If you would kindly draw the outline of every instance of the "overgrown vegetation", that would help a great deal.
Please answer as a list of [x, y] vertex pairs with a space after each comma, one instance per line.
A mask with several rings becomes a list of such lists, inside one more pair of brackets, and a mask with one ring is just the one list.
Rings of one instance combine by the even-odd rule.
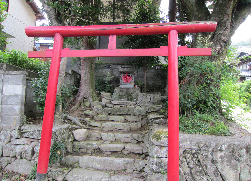
[[111, 83], [111, 82], [113, 78], [113, 76], [110, 76], [110, 75], [109, 71], [105, 80], [104, 80], [100, 78], [97, 78], [95, 81], [95, 88], [98, 94], [101, 94], [99, 93], [104, 92], [113, 93], [114, 89], [114, 88]]
[[6, 19], [7, 15], [7, 11], [6, 13], [7, 8], [7, 4], [1, 0], [0, 1], [0, 48], [5, 46], [7, 43], [7, 38], [6, 34], [2, 31], [4, 29], [4, 25], [3, 27], [2, 22]]
[[[32, 82], [32, 87], [34, 88], [35, 100], [37, 103], [37, 107], [42, 111], [44, 111], [45, 101], [47, 90], [48, 80], [50, 67], [50, 63], [45, 63], [45, 65], [43, 69], [39, 71], [38, 70], [39, 76], [39, 77], [34, 79]], [[56, 100], [56, 106], [61, 105], [62, 105], [62, 109], [65, 110], [67, 107], [70, 100], [76, 93], [77, 88], [76, 87], [72, 87], [68, 85], [63, 85], [61, 89], [61, 95], [57, 95]]]
[[38, 72], [44, 70], [42, 69], [46, 68], [48, 63], [42, 61], [38, 59], [30, 58], [28, 58], [27, 54], [24, 53], [20, 51], [16, 50], [9, 51], [7, 50], [5, 51], [0, 51], [0, 63], [6, 63], [17, 66], [18, 67], [28, 70], [38, 73]]
[[205, 134], [222, 136], [226, 136], [230, 135], [229, 128], [225, 125], [223, 121], [221, 121], [221, 117], [218, 115], [203, 114], [196, 112], [193, 115], [189, 116], [181, 116], [180, 119], [180, 131], [191, 134]]
[[60, 162], [62, 159], [65, 152], [65, 147], [64, 143], [59, 141], [55, 141], [55, 143], [54, 141], [51, 147], [50, 154], [49, 163], [52, 164], [60, 163]]

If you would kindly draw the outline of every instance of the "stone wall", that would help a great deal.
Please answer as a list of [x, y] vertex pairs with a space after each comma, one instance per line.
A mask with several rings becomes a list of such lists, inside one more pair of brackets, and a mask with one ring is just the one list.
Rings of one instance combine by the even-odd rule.
[[[195, 181], [200, 180], [227, 181], [244, 181], [251, 180], [251, 167], [250, 163], [251, 155], [251, 138], [249, 132], [247, 135], [241, 134], [237, 134], [233, 136], [221, 136], [199, 135], [188, 134], [180, 133], [180, 149], [179, 153], [180, 175], [180, 180], [184, 181], [189, 180]], [[166, 180], [167, 156], [167, 144], [168, 132], [166, 126], [151, 125], [149, 131], [149, 139], [148, 146], [149, 150], [148, 169], [148, 174], [152, 175], [150, 180]]]
[[15, 128], [23, 124], [24, 120], [24, 105], [25, 99], [26, 77], [26, 72], [22, 71], [0, 71], [0, 89], [2, 94], [0, 95], [1, 105], [1, 109], [0, 113], [1, 119], [0, 123], [4, 126], [11, 127]]
[[[150, 68], [147, 71], [147, 92], [153, 93], [154, 92], [159, 92], [163, 95], [164, 91], [166, 84], [167, 74], [167, 70], [164, 69], [159, 66], [154, 66], [156, 67]], [[122, 64], [97, 64], [97, 62], [95, 66], [97, 67], [95, 74], [97, 80], [98, 79], [106, 80], [108, 74], [113, 77], [111, 83], [113, 87], [119, 87], [120, 83], [119, 79], [120, 75], [119, 71], [121, 67], [126, 66]], [[144, 86], [144, 73], [142, 68], [138, 69], [135, 69], [134, 78], [134, 82], [140, 87], [141, 91], [143, 90]]]

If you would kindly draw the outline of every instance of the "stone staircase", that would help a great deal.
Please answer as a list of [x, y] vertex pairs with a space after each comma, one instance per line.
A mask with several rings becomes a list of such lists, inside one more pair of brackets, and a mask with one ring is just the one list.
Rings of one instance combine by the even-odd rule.
[[[79, 111], [77, 116], [81, 123], [86, 125], [84, 129], [80, 128], [72, 132], [75, 138], [72, 144], [72, 153], [64, 157], [62, 164], [68, 168], [72, 166], [73, 170], [60, 175], [64, 175], [66, 180], [72, 181], [81, 180], [86, 180], [129, 181], [142, 181], [147, 180], [147, 172], [145, 172], [147, 168], [148, 152], [147, 144], [148, 140], [148, 126], [149, 120], [145, 113], [151, 113], [153, 118], [161, 108], [161, 106], [154, 106], [154, 105], [146, 107], [130, 101], [112, 101], [110, 94], [102, 94], [102, 102], [94, 102], [93, 109], [89, 109], [83, 108]], [[158, 121], [163, 116], [158, 114]]]

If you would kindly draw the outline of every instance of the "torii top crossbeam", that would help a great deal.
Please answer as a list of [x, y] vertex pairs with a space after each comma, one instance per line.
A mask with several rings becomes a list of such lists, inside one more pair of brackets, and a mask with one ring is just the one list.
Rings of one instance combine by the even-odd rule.
[[[214, 32], [218, 23], [214, 22], [176, 22], [174, 23], [140, 24], [101, 25], [81, 26], [57, 26], [53, 27], [49, 26], [31, 27], [24, 28], [26, 33], [29, 37], [54, 37], [54, 43], [53, 50], [43, 51], [29, 52], [29, 57], [51, 57], [51, 63], [46, 97], [43, 121], [41, 138], [36, 181], [45, 181], [48, 167], [49, 158], [55, 107], [57, 87], [60, 63], [61, 57], [98, 57], [139, 56], [168, 56], [168, 180], [173, 181], [179, 181], [179, 96], [178, 73], [178, 56], [211, 56], [211, 48], [196, 48], [178, 47], [178, 33]], [[168, 47], [164, 46], [159, 48], [141, 49], [116, 49], [116, 35], [151, 35], [154, 34], [168, 34]], [[109, 40], [108, 49], [90, 50], [75, 50], [63, 49], [63, 37], [80, 37], [83, 36], [110, 36]]]
[[57, 33], [64, 37], [73, 37], [90, 36], [94, 36], [125, 35], [141, 35], [164, 34], [168, 34], [171, 30], [175, 30], [179, 33], [187, 33], [210, 32], [214, 32], [216, 28], [217, 24], [216, 22], [207, 22], [200, 21], [196, 22], [175, 22], [163, 23], [141, 24], [130, 24], [108, 25], [101, 25], [79, 26], [45, 26], [25, 27], [25, 31], [28, 37], [53, 37]]

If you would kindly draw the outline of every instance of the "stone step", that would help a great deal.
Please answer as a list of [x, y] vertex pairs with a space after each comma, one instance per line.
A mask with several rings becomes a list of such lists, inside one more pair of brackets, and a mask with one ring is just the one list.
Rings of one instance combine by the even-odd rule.
[[93, 169], [107, 171], [124, 171], [124, 169], [127, 173], [131, 173], [134, 171], [139, 171], [143, 169], [147, 164], [147, 160], [143, 160], [130, 158], [121, 158], [107, 157], [87, 156], [83, 156], [79, 158], [79, 167], [86, 169]]
[[145, 176], [141, 174], [125, 174], [127, 173], [121, 174], [117, 174], [115, 175], [111, 173], [107, 172], [93, 170], [89, 170], [81, 168], [74, 168], [66, 175], [65, 179], [68, 181], [108, 181], [142, 181], [147, 180], [144, 178], [139, 178]]
[[90, 154], [98, 151], [102, 151], [105, 154], [111, 154], [115, 152], [119, 152], [125, 154], [133, 153], [138, 154], [142, 154], [147, 152], [147, 148], [145, 144], [143, 143], [136, 144], [134, 143], [127, 143], [117, 142], [113, 142], [105, 141], [107, 142], [101, 141], [74, 141], [73, 144], [73, 151], [74, 151], [79, 154], [82, 153], [88, 153]]
[[146, 133], [144, 131], [131, 133], [112, 132], [107, 132], [93, 131], [89, 131], [88, 135], [86, 139], [86, 140], [99, 141], [97, 140], [109, 141], [114, 142], [112, 141], [127, 143], [135, 143], [142, 142], [144, 141], [144, 137]]

